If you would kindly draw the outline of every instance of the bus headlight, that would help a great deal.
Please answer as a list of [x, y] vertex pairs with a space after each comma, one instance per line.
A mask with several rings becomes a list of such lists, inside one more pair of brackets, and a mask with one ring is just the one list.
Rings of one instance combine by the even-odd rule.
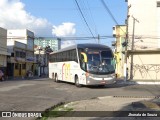
[[114, 78], [116, 77], [116, 74], [112, 74], [111, 77]]

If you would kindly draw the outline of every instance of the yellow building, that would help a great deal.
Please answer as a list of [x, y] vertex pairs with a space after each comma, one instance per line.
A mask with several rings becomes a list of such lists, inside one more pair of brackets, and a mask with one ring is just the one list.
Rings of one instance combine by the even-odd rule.
[[123, 77], [124, 75], [124, 68], [125, 52], [125, 48], [122, 44], [125, 42], [126, 34], [126, 26], [124, 25], [118, 25], [114, 27], [113, 28], [113, 35], [115, 38], [115, 42], [114, 47], [115, 45], [115, 50], [116, 66], [116, 71], [117, 77]]
[[7, 67], [8, 67], [10, 71], [8, 72], [10, 77], [23, 77], [27, 75], [27, 72], [34, 73], [34, 40], [34, 33], [26, 29], [16, 29], [12, 30], [8, 30], [7, 33], [7, 44], [8, 50], [11, 54], [11, 56], [12, 57], [8, 58], [8, 62]]

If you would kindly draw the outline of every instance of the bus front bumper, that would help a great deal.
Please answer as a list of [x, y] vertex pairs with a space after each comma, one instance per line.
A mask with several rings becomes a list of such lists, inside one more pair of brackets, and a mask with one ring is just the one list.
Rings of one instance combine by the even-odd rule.
[[103, 77], [99, 78], [93, 77], [88, 77], [86, 83], [86, 85], [100, 85], [113, 84], [116, 82], [116, 77]]

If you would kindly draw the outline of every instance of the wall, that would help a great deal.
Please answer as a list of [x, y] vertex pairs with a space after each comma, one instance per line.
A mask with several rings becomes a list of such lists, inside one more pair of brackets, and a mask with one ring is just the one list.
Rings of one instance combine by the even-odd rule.
[[[146, 54], [146, 53], [137, 54], [133, 55], [133, 79], [136, 80], [160, 80], [160, 54], [159, 56], [160, 52], [159, 50], [159, 54], [155, 53], [150, 53]], [[129, 72], [130, 71], [130, 67], [131, 66], [127, 66], [129, 67]], [[129, 77], [130, 76], [130, 72], [129, 73]]]
[[34, 48], [34, 33], [26, 29], [17, 29], [13, 30], [8, 30], [7, 33], [9, 39], [8, 40], [7, 45], [14, 45], [13, 41], [17, 41], [23, 43], [27, 45], [27, 49], [30, 50], [32, 50], [33, 52]]
[[[131, 45], [133, 30], [133, 17], [137, 19], [139, 22], [136, 21], [135, 24], [135, 38], [134, 42], [135, 46], [135, 49], [154, 49], [159, 47], [159, 40], [155, 38], [157, 37], [159, 33], [158, 32], [158, 25], [159, 23], [157, 21], [158, 10], [157, 5], [157, 0], [128, 0], [128, 6], [131, 5], [131, 7], [129, 9], [129, 20], [128, 27], [129, 37], [130, 45]], [[143, 42], [140, 41], [144, 40], [143, 41]]]
[[122, 43], [125, 42], [126, 32], [126, 26], [124, 25], [118, 25], [114, 27], [114, 31], [113, 31], [115, 38], [116, 43], [115, 48], [116, 63], [116, 73], [118, 77], [123, 77], [124, 75], [124, 65], [125, 57], [124, 55], [125, 47], [122, 46]]
[[7, 55], [7, 30], [3, 28], [0, 27], [0, 67], [6, 67], [7, 65], [7, 61], [6, 63], [7, 59], [6, 57]]
[[[134, 44], [132, 52], [134, 53], [133, 56], [133, 61], [131, 60], [132, 56], [130, 54], [127, 61], [129, 72], [129, 77], [130, 79], [130, 74], [133, 73], [133, 79], [131, 75], [131, 79], [136, 80], [160, 80], [160, 60], [159, 62], [160, 57], [159, 54], [160, 54], [159, 50], [160, 44], [159, 35], [160, 37], [160, 20], [159, 16], [160, 11], [160, 7], [157, 7], [157, 0], [128, 0], [128, 6], [132, 5], [129, 9], [128, 29], [129, 40], [128, 46], [128, 50], [131, 50], [132, 42], [133, 39]], [[135, 24], [133, 24], [133, 19], [136, 19]], [[132, 64], [133, 66], [133, 72], [131, 72], [132, 70]], [[134, 32], [134, 38], [132, 37], [133, 33]], [[135, 28], [135, 31], [132, 30]]]
[[[15, 52], [15, 47], [17, 50], [17, 47], [21, 51], [23, 50], [24, 51], [26, 55], [24, 59], [23, 57], [23, 61], [22, 58], [18, 58], [14, 57], [19, 60], [14, 64], [13, 63], [14, 67], [14, 76], [25, 76], [27, 71], [30, 70], [33, 72], [34, 72], [33, 66], [34, 62], [34, 33], [26, 29], [15, 29], [13, 30], [8, 30], [8, 39], [9, 37], [8, 42], [8, 47], [10, 47], [10, 52]], [[17, 67], [18, 66], [19, 66], [18, 69], [15, 69], [15, 64], [18, 63]], [[23, 66], [25, 67], [22, 67]]]

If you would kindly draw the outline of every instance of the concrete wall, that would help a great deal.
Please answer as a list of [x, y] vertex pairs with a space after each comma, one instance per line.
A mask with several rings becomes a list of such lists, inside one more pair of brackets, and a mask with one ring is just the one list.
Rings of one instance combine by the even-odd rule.
[[9, 30], [7, 31], [7, 35], [9, 39], [7, 41], [7, 46], [9, 46], [14, 45], [14, 41], [17, 41], [23, 43], [27, 45], [27, 48], [25, 49], [29, 50], [34, 51], [34, 33], [26, 29], [16, 29], [14, 30]]
[[133, 31], [133, 17], [137, 19], [140, 22], [135, 22], [135, 38], [134, 42], [135, 44], [134, 49], [152, 49], [160, 47], [160, 42], [157, 38], [157, 37], [160, 36], [159, 30], [160, 32], [160, 20], [159, 22], [160, 16], [160, 7], [157, 7], [157, 0], [128, 0], [128, 6], [131, 5], [131, 6], [129, 9], [129, 16], [128, 29], [130, 45], [131, 43]]
[[116, 73], [118, 77], [123, 77], [124, 75], [124, 65], [125, 57], [123, 53], [121, 53], [125, 51], [125, 47], [122, 46], [122, 43], [125, 42], [126, 32], [126, 26], [124, 25], [118, 25], [114, 27], [113, 35], [115, 36], [116, 46], [115, 44], [115, 49], [116, 63]]
[[[133, 49], [135, 53], [133, 55], [133, 64], [131, 60], [131, 56], [130, 54], [127, 62], [127, 65], [129, 69], [129, 77], [130, 79], [131, 65], [133, 65], [133, 80], [156, 80], [160, 80], [160, 53], [158, 49], [160, 48], [160, 38], [159, 40], [160, 34], [160, 6], [157, 6], [157, 2], [160, 1], [160, 0], [128, 0], [128, 6], [132, 6], [129, 8], [128, 31], [129, 38], [128, 41], [129, 41], [128, 46], [128, 50], [131, 50], [132, 43], [132, 39], [134, 43]], [[133, 28], [135, 28], [134, 33], [134, 37], [132, 37], [133, 33]], [[133, 24], [133, 19], [136, 19], [135, 24]], [[138, 53], [135, 51], [139, 51], [139, 50], [144, 52], [140, 52]]]
[[7, 57], [6, 59], [7, 53], [7, 30], [0, 27], [0, 67], [6, 67], [7, 66], [6, 62], [7, 64]]
[[[139, 54], [133, 55], [133, 80], [160, 80], [160, 54], [159, 56], [160, 52], [159, 54], [151, 53], [146, 54], [146, 53], [144, 54]], [[130, 68], [131, 70], [130, 61], [131, 57], [129, 57], [129, 62], [128, 66], [129, 70], [129, 79], [130, 77]]]
[[[14, 76], [25, 76], [27, 71], [31, 71], [34, 72], [34, 66], [33, 68], [34, 60], [34, 33], [26, 29], [16, 29], [12, 30], [8, 30], [7, 33], [8, 36], [7, 45], [10, 49], [11, 52], [15, 52], [16, 49], [14, 48], [16, 47], [22, 50], [23, 49], [24, 53], [25, 51], [26, 57], [25, 56], [24, 61], [22, 61], [22, 58], [17, 58], [19, 59], [15, 62], [17, 62], [17, 66], [19, 66], [18, 70], [17, 68], [16, 70], [15, 67], [16, 63], [12, 65], [14, 65]], [[21, 67], [24, 66], [25, 63], [26, 65], [26, 67]], [[16, 56], [15, 58], [17, 59]], [[14, 47], [11, 47], [12, 46]]]

